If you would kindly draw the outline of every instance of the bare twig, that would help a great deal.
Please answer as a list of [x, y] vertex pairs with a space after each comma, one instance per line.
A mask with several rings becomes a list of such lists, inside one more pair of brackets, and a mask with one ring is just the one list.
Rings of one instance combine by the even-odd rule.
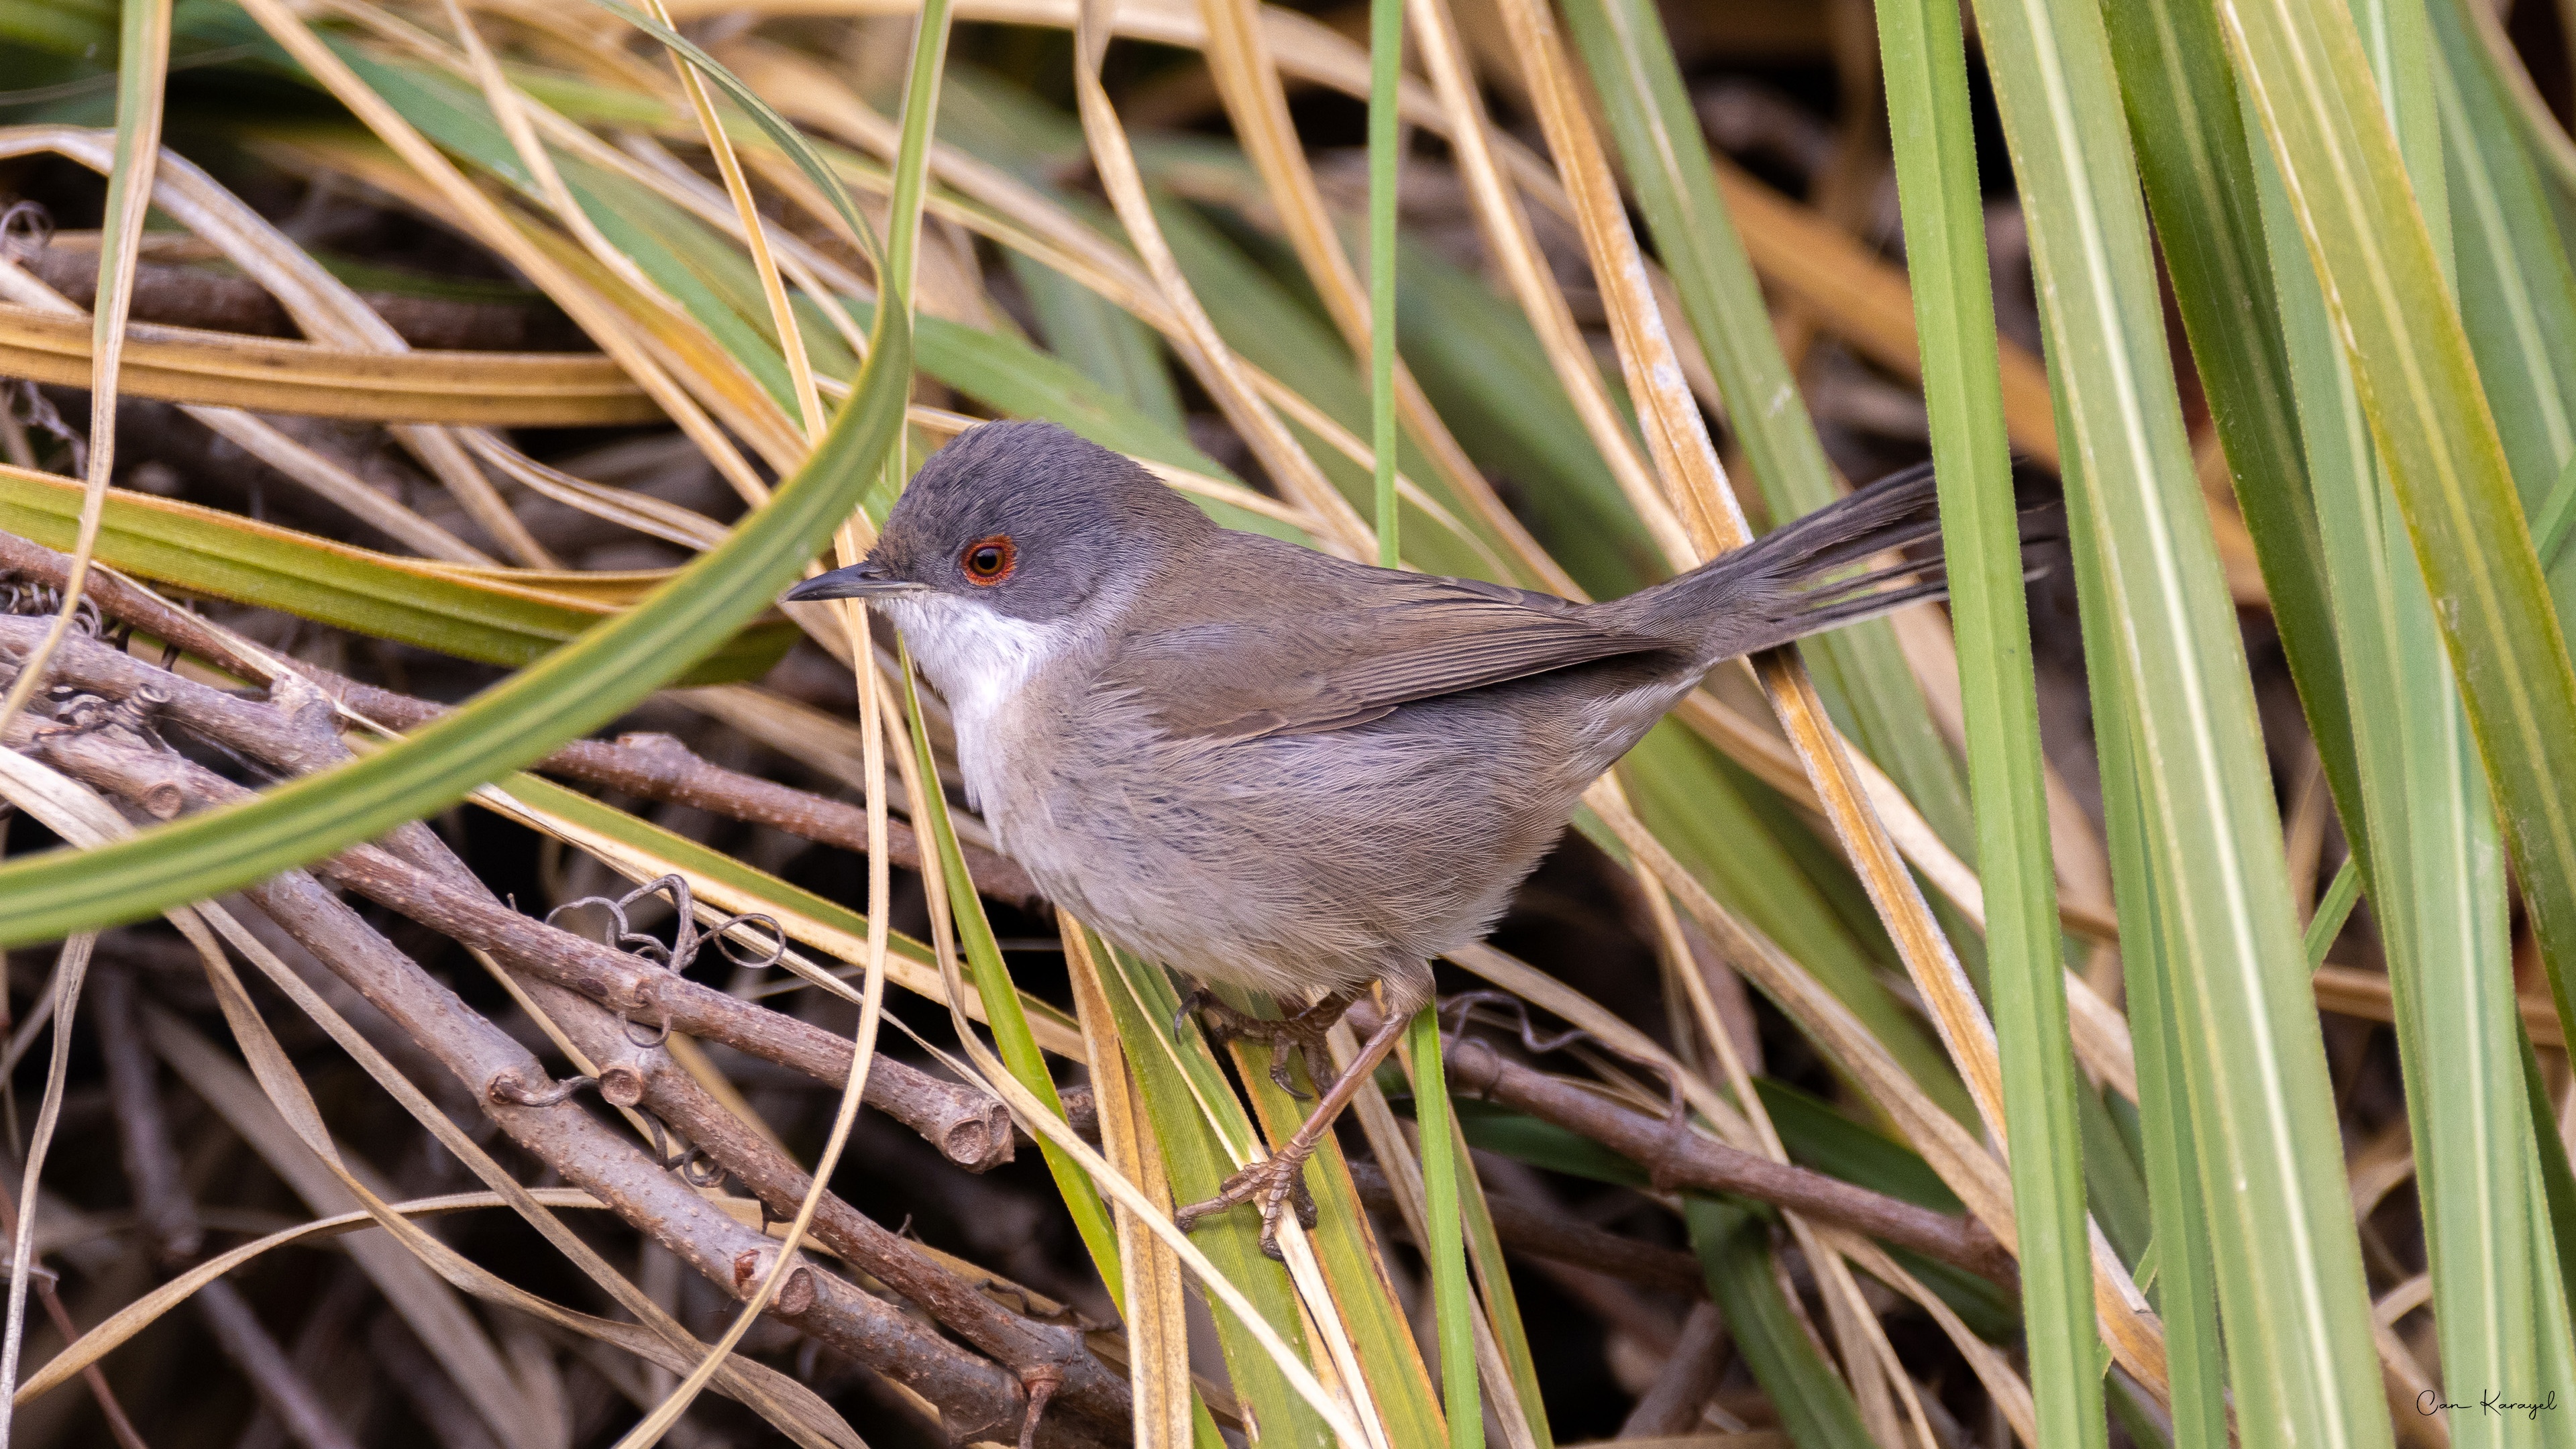
[[[578, 335], [543, 303], [488, 302], [371, 291], [360, 295], [412, 347], [465, 350], [540, 350], [571, 341]], [[142, 261], [137, 267], [130, 315], [134, 321], [276, 337], [296, 336], [293, 320], [256, 279], [182, 265]], [[24, 262], [29, 271], [85, 310], [94, 302], [99, 261], [94, 251], [56, 245], [37, 251]]]
[[[712, 764], [666, 733], [629, 733], [614, 741], [574, 740], [537, 763], [538, 770], [657, 801], [696, 808], [859, 853], [867, 849], [865, 811], [859, 806]], [[443, 707], [373, 686], [333, 677], [299, 664], [320, 684], [354, 710], [392, 728], [412, 728], [446, 713]], [[979, 892], [1025, 909], [1044, 907], [1044, 898], [1026, 872], [1008, 858], [961, 843]], [[918, 839], [907, 824], [889, 821], [889, 862], [916, 873], [921, 867]]]
[[304, 1449], [356, 1449], [355, 1442], [334, 1418], [316, 1390], [302, 1377], [232, 1283], [219, 1279], [202, 1287], [192, 1300], [222, 1350], [246, 1376], [263, 1405], [282, 1422], [288, 1435]]
[[[290, 870], [245, 892], [250, 900], [441, 1060], [446, 1069], [476, 1093], [483, 1110], [512, 1139], [739, 1299], [766, 1276], [777, 1247], [758, 1231], [736, 1222], [631, 1142], [546, 1085], [544, 1069], [527, 1050], [439, 984], [309, 874]], [[909, 1386], [938, 1406], [954, 1433], [984, 1437], [1022, 1420], [1027, 1395], [1013, 1372], [960, 1349], [924, 1325], [810, 1264], [793, 1273], [772, 1304], [772, 1313], [833, 1349]], [[158, 813], [200, 806], [239, 791], [205, 770], [154, 750], [136, 735], [114, 725], [86, 731], [50, 730], [33, 741], [59, 769]], [[1041, 1443], [1068, 1449], [1108, 1442], [1082, 1422], [1062, 1416], [1041, 1427]], [[457, 898], [466, 894], [378, 848], [364, 848], [379, 861]]]
[[[2019, 1283], [2011, 1256], [1980, 1223], [1931, 1211], [1826, 1175], [1734, 1149], [1688, 1129], [1682, 1121], [1652, 1118], [1586, 1089], [1513, 1061], [1477, 1038], [1461, 1038], [1446, 1058], [1452, 1088], [1532, 1115], [1600, 1143], [1646, 1168], [1658, 1189], [1728, 1193], [1763, 1201], [1897, 1245], [2010, 1286]], [[1364, 1001], [1352, 1009], [1353, 1028], [1367, 1032], [1378, 1017]]]
[[[1127, 1382], [1092, 1356], [1072, 1329], [1037, 1323], [1013, 1313], [832, 1193], [825, 1194], [812, 1221], [812, 1233], [836, 1253], [925, 1310], [977, 1348], [1013, 1369], [1025, 1384], [1052, 1376], [1060, 1408], [1093, 1420], [1098, 1433], [1114, 1438], [1130, 1424], [1132, 1408]], [[603, 1096], [615, 1104], [640, 1106], [681, 1134], [763, 1202], [765, 1211], [783, 1220], [794, 1215], [810, 1185], [811, 1177], [722, 1106], [662, 1049], [639, 1047], [596, 1004], [555, 987], [543, 1001], [552, 1011], [559, 1000], [568, 1008], [557, 1013], [558, 1023], [598, 1068]]]
[[[525, 916], [495, 900], [469, 877], [443, 879], [378, 847], [360, 847], [316, 868], [398, 911], [492, 954], [506, 966], [581, 992], [651, 1027], [669, 1026], [797, 1069], [828, 1083], [845, 1080], [851, 1065], [851, 1044], [829, 1031], [686, 979], [614, 948]], [[278, 704], [262, 704], [184, 679], [92, 640], [73, 637], [53, 661], [55, 678], [112, 700], [148, 703], [155, 715], [292, 774], [336, 763], [344, 749], [329, 726], [328, 706], [314, 686], [292, 675], [271, 682]], [[865, 1103], [911, 1126], [958, 1164], [980, 1172], [1010, 1160], [1014, 1148], [1006, 1111], [988, 1095], [891, 1059], [878, 1063], [866, 1083]], [[220, 801], [242, 795], [240, 788], [200, 770], [192, 783], [176, 757], [163, 757], [145, 769], [159, 777], [138, 803], [165, 819], [194, 791]], [[413, 821], [388, 838], [417, 859], [444, 854], [432, 831]], [[0, 655], [17, 657], [42, 621], [0, 618]]]

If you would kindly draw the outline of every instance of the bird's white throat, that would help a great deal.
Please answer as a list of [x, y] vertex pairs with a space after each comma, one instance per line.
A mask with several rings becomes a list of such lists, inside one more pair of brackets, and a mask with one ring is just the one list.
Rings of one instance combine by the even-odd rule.
[[969, 803], [985, 809], [986, 786], [998, 772], [1008, 707], [1033, 675], [1066, 644], [1067, 626], [1023, 621], [976, 602], [933, 591], [889, 598], [880, 605], [899, 628], [917, 664], [950, 707]]

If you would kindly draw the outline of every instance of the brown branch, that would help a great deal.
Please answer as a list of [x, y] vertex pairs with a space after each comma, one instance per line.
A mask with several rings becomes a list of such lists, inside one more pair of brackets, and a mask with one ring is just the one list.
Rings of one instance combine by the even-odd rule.
[[[1124, 1380], [1105, 1371], [1073, 1334], [1012, 1316], [835, 1196], [828, 1196], [816, 1225], [817, 1236], [845, 1258], [924, 1307], [976, 1346], [1002, 1360], [1023, 1387], [1043, 1380], [1064, 1387], [1060, 1404], [1088, 1427], [1084, 1442], [1115, 1439], [1131, 1416]], [[750, 1186], [781, 1217], [792, 1214], [811, 1180], [712, 1099], [661, 1050], [638, 1048], [619, 1022], [595, 1002], [540, 980], [534, 989], [552, 992], [554, 1015], [600, 1069], [603, 1095], [627, 1104], [641, 1102]], [[247, 892], [266, 914], [471, 1085], [477, 1081], [423, 1032], [434, 1011], [417, 1003], [407, 1016], [349, 965], [352, 953], [375, 955], [382, 973], [398, 977], [422, 974], [304, 873], [293, 871]], [[182, 809], [239, 792], [195, 765], [112, 738], [125, 733], [113, 727], [89, 732], [39, 734], [33, 743], [58, 763], [158, 812], [176, 802]], [[505, 915], [587, 955], [603, 955], [635, 967], [637, 959], [516, 914], [490, 897], [429, 837], [445, 869], [404, 860], [374, 846], [361, 849], [392, 873], [486, 919]], [[482, 1076], [485, 1108], [518, 1138], [499, 1108], [553, 1106], [530, 1099], [544, 1075], [530, 1060], [524, 1068], [501, 1067]], [[853, 1357], [903, 1378], [902, 1363], [855, 1351]], [[756, 1280], [738, 1253], [730, 1260], [739, 1292]], [[445, 990], [429, 982], [422, 988], [463, 1009]], [[569, 1179], [583, 1180], [575, 1167], [555, 1162]], [[880, 1059], [870, 1076], [893, 1064]]]
[[[378, 848], [361, 846], [317, 865], [320, 874], [414, 920], [495, 956], [506, 968], [574, 990], [649, 1030], [663, 1026], [797, 1069], [826, 1084], [845, 1082], [853, 1065], [852, 1043], [820, 1027], [755, 1005], [579, 935], [558, 929], [442, 880]], [[980, 1171], [1011, 1159], [1012, 1143], [1007, 1113], [995, 1100], [971, 1088], [942, 1081], [890, 1059], [880, 1059], [865, 1088], [866, 1103], [902, 1120], [958, 1164]]]
[[250, 1382], [261, 1403], [284, 1425], [287, 1434], [304, 1449], [356, 1449], [355, 1442], [334, 1418], [320, 1396], [298, 1371], [231, 1282], [219, 1279], [202, 1286], [192, 1300], [222, 1350]]
[[[827, 1191], [811, 1224], [816, 1239], [1018, 1374], [1024, 1387], [1051, 1380], [1056, 1409], [1088, 1418], [1103, 1437], [1117, 1438], [1132, 1425], [1132, 1403], [1125, 1377], [1108, 1371], [1070, 1328], [1036, 1323], [1006, 1309], [896, 1235]], [[573, 1041], [598, 1067], [603, 1095], [619, 1105], [639, 1105], [686, 1138], [762, 1201], [768, 1214], [784, 1222], [796, 1213], [813, 1179], [725, 1108], [663, 1050], [636, 1046], [594, 1002], [540, 983], [531, 988], [555, 1015]]]
[[[1504, 1057], [1487, 1042], [1461, 1037], [1445, 1059], [1452, 1089], [1535, 1116], [1599, 1143], [1646, 1168], [1658, 1189], [1725, 1193], [1755, 1199], [1949, 1263], [2009, 1287], [2018, 1285], [2017, 1266], [2002, 1245], [1979, 1222], [1938, 1213], [1827, 1175], [1735, 1149]], [[1368, 1002], [1353, 1007], [1352, 1024], [1364, 1033], [1379, 1018]]]
[[[692, 981], [613, 948], [523, 915], [492, 898], [469, 874], [440, 878], [380, 847], [362, 846], [315, 868], [357, 888], [381, 903], [492, 954], [507, 967], [571, 988], [621, 1011], [788, 1065], [829, 1084], [845, 1080], [851, 1063], [850, 1043], [823, 1029]], [[271, 682], [275, 705], [246, 700], [169, 673], [93, 640], [73, 637], [58, 651], [51, 677], [110, 699], [149, 702], [155, 714], [279, 769], [298, 774], [334, 763], [344, 755], [317, 687], [291, 675]], [[1007, 1111], [991, 1096], [890, 1059], [877, 1062], [867, 1085], [865, 1102], [919, 1132], [952, 1160], [979, 1172], [1011, 1160], [1013, 1145]], [[167, 819], [194, 793], [227, 800], [247, 793], [206, 771], [193, 776], [165, 757], [156, 767], [161, 776], [137, 802]], [[446, 849], [424, 825], [411, 821], [387, 838], [414, 859], [438, 859]], [[0, 617], [0, 656], [21, 656], [43, 621]]]
[[[778, 1246], [759, 1230], [736, 1222], [638, 1147], [562, 1094], [546, 1092], [547, 1074], [529, 1051], [439, 983], [311, 875], [299, 870], [282, 873], [243, 892], [248, 899], [438, 1058], [511, 1139], [738, 1299], [747, 1297], [772, 1268]], [[768, 1312], [837, 1351], [907, 1385], [940, 1408], [950, 1429], [963, 1440], [996, 1436], [1023, 1416], [1027, 1395], [1013, 1372], [960, 1348], [898, 1310], [809, 1263], [790, 1273]], [[51, 728], [31, 741], [57, 768], [157, 813], [201, 806], [239, 791], [200, 767], [154, 751], [137, 736], [113, 725], [83, 732]], [[1043, 1425], [1041, 1442], [1069, 1449], [1109, 1442], [1067, 1415]], [[370, 846], [366, 851], [425, 879], [429, 874]]]
[[[616, 741], [572, 741], [537, 763], [537, 770], [658, 801], [686, 805], [862, 854], [867, 850], [867, 814], [859, 806], [714, 765], [665, 734], [631, 734]], [[239, 647], [228, 632], [112, 575], [94, 572], [88, 593], [105, 614], [258, 684], [275, 684], [263, 659]], [[447, 707], [344, 677], [297, 660], [292, 667], [328, 695], [388, 728], [411, 729], [447, 713]], [[972, 844], [960, 844], [981, 893], [1025, 910], [1045, 909], [1044, 896], [1017, 862]], [[68, 570], [67, 556], [0, 532], [0, 566], [56, 587]], [[922, 867], [918, 841], [909, 824], [889, 819], [888, 862], [916, 873]], [[60, 665], [56, 673], [66, 681], [107, 694], [105, 688]], [[255, 732], [262, 727], [232, 715], [231, 726]], [[221, 714], [219, 705], [191, 705]], [[310, 748], [311, 740], [301, 738], [293, 748]], [[300, 772], [319, 764], [291, 764]]]

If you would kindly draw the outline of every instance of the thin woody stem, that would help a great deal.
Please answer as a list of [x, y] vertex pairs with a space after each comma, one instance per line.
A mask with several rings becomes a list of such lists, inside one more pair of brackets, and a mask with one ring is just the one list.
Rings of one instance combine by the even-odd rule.
[[[1724, 1193], [1760, 1200], [1912, 1250], [2011, 1287], [2019, 1282], [2013, 1258], [1980, 1223], [1931, 1211], [1823, 1174], [1731, 1148], [1679, 1123], [1647, 1116], [1601, 1095], [1506, 1058], [1484, 1041], [1465, 1037], [1448, 1056], [1446, 1076], [1456, 1090], [1518, 1110], [1596, 1141], [1646, 1168], [1657, 1187]], [[1379, 1020], [1370, 1002], [1353, 1007], [1352, 1023], [1363, 1028]]]

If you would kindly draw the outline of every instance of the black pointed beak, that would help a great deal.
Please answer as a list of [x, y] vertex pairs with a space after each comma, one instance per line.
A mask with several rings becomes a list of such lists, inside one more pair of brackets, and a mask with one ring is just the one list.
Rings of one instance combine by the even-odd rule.
[[794, 586], [782, 596], [786, 602], [803, 602], [849, 598], [871, 598], [918, 591], [923, 585], [896, 576], [874, 560], [864, 560], [857, 564], [822, 574]]

